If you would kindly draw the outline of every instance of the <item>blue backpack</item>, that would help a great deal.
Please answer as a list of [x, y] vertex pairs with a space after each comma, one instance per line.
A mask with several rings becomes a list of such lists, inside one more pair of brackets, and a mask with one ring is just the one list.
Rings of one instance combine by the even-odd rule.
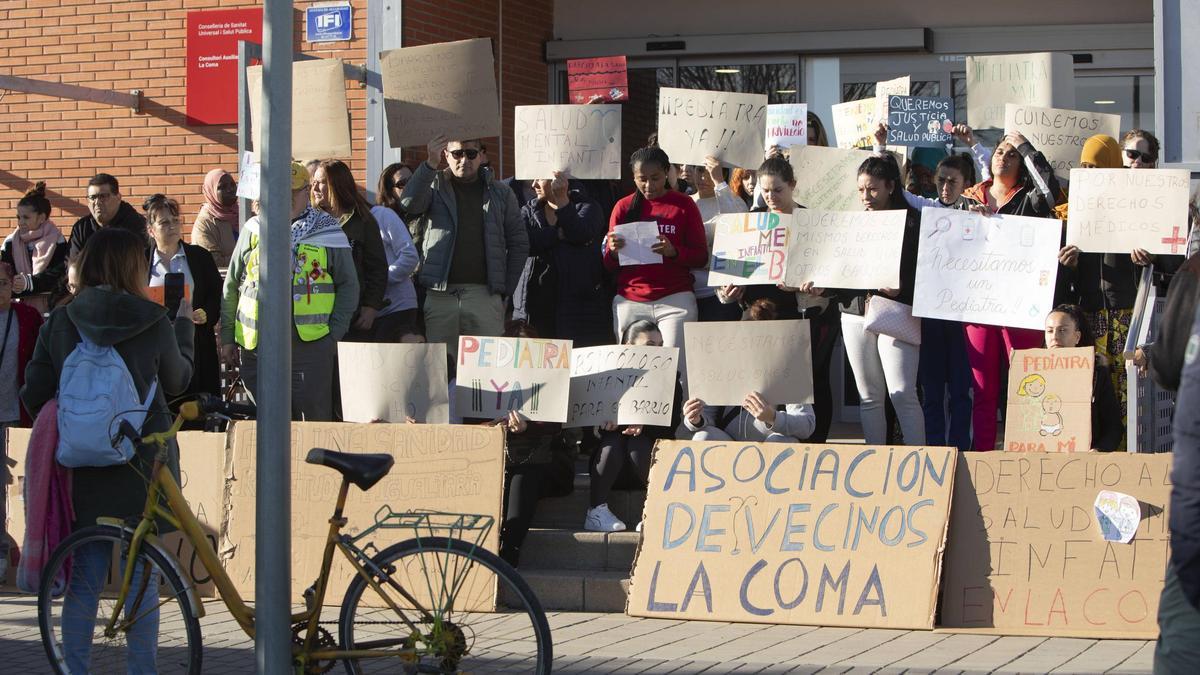
[[111, 438], [124, 420], [140, 431], [156, 393], [157, 379], [152, 382], [145, 400], [140, 399], [128, 368], [120, 354], [111, 346], [100, 346], [81, 336], [81, 341], [65, 360], [59, 381], [57, 426], [59, 435], [56, 457], [59, 464], [70, 468], [111, 466], [128, 463], [134, 455], [135, 447], [129, 439], [123, 438], [114, 446]]

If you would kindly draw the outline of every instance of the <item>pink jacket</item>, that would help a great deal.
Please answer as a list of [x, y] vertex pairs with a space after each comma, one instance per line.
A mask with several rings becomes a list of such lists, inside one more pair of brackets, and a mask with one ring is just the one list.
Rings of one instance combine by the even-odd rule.
[[[26, 531], [17, 573], [17, 585], [24, 592], [37, 593], [40, 588], [42, 572], [55, 549], [71, 532], [74, 514], [71, 498], [71, 471], [55, 462], [55, 454], [58, 443], [57, 420], [57, 402], [53, 398], [43, 406], [34, 424], [25, 462], [25, 512]], [[56, 581], [64, 587], [67, 582], [66, 578]]]

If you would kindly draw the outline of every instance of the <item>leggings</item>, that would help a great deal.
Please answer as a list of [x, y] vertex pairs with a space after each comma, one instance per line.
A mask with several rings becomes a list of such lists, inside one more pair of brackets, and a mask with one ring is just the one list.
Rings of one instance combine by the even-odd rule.
[[507, 467], [505, 474], [505, 510], [500, 538], [500, 557], [514, 567], [518, 566], [521, 548], [529, 530], [535, 514], [547, 465], [542, 463], [526, 463]]
[[1005, 372], [1010, 360], [1012, 351], [1039, 347], [1043, 340], [1042, 332], [1035, 330], [973, 324], [967, 323], [964, 328], [967, 341], [967, 355], [974, 381], [973, 426], [973, 448], [977, 451], [990, 451], [994, 449], [997, 435], [997, 409], [1000, 391], [1006, 384]]
[[657, 439], [644, 436], [627, 436], [618, 431], [602, 431], [599, 450], [594, 453], [591, 468], [590, 495], [590, 505], [594, 507], [607, 503], [609, 495], [625, 464], [627, 455], [640, 482], [644, 485], [648, 480], [654, 444]]
[[847, 357], [851, 365], [860, 399], [860, 412], [866, 444], [883, 446], [887, 441], [887, 426], [884, 402], [888, 396], [894, 405], [906, 445], [925, 445], [924, 417], [917, 393], [917, 374], [919, 362], [919, 347], [887, 336], [865, 331], [863, 316], [845, 313], [840, 316]]

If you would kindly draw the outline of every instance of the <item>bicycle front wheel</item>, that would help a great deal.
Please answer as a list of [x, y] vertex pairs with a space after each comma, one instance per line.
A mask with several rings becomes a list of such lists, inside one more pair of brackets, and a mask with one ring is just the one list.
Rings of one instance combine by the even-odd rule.
[[200, 674], [202, 649], [200, 626], [184, 584], [164, 552], [144, 542], [137, 551], [133, 576], [124, 603], [117, 603], [132, 534], [115, 526], [98, 525], [81, 529], [62, 542], [44, 569], [38, 599], [38, 616], [43, 644], [54, 672], [64, 674], [145, 672]]
[[[549, 626], [539, 600], [516, 570], [492, 553], [457, 539], [424, 536], [395, 544], [372, 558], [372, 577], [412, 623], [411, 628], [359, 574], [351, 581], [341, 608], [340, 639], [343, 650], [376, 650], [393, 652], [394, 657], [345, 659], [346, 670], [352, 675], [400, 671], [408, 673], [535, 673], [547, 675], [551, 672], [552, 648]], [[395, 588], [399, 586], [418, 601], [425, 612], [413, 609]], [[493, 596], [499, 599], [500, 608], [492, 612]]]

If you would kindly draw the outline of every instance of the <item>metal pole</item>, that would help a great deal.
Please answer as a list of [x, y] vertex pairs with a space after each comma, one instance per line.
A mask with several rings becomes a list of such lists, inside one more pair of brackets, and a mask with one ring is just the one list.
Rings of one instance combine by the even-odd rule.
[[282, 675], [292, 672], [290, 622], [290, 495], [291, 349], [292, 331], [290, 219], [291, 206], [290, 171], [291, 160], [293, 9], [292, 0], [265, 0], [263, 34], [263, 118], [260, 160], [263, 178], [260, 199], [264, 221], [260, 230], [260, 274], [263, 291], [259, 301], [257, 472], [256, 521], [256, 650], [257, 672], [269, 675]]

